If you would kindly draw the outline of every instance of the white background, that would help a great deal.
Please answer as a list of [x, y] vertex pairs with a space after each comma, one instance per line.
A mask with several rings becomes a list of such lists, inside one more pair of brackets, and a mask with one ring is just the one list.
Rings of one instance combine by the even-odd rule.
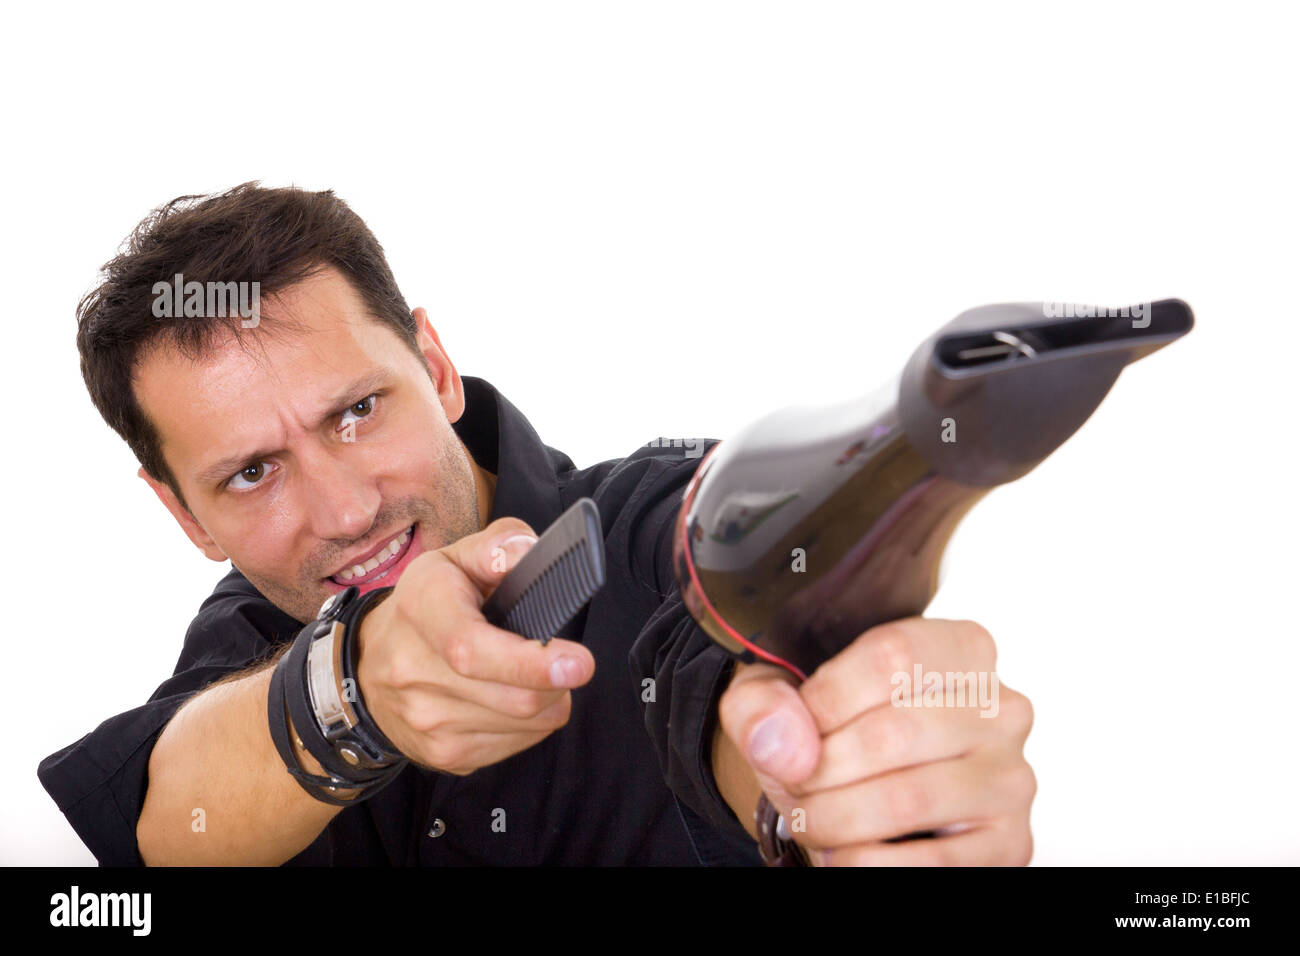
[[9, 11], [3, 44], [5, 376], [9, 385], [3, 454], [7, 785], [0, 820], [0, 863], [93, 863], [34, 775], [38, 760], [147, 698], [172, 671], [188, 621], [226, 568], [199, 555], [135, 472], [135, 459], [95, 412], [79, 375], [73, 308], [131, 227], [159, 203], [248, 181], [335, 189], [376, 231], [410, 303], [427, 307], [458, 370], [489, 379], [528, 415], [544, 440], [586, 467], [662, 435], [725, 438], [765, 411], [862, 395], [895, 371], [917, 343], [960, 311], [984, 303], [1046, 299], [1116, 304], [1180, 296], [1197, 311], [1194, 334], [1125, 373], [1097, 415], [1040, 470], [982, 502], [955, 538], [935, 615], [977, 619], [996, 636], [1002, 680], [1031, 696], [1038, 714], [1027, 752], [1040, 780], [1033, 816], [1037, 864], [1300, 863], [1295, 690], [1300, 667], [1294, 609], [1297, 184], [1295, 23], [1284, 6], [1090, 3], [1085, 5], [658, 2], [380, 5], [225, 4], [197, 13], [169, 4]]

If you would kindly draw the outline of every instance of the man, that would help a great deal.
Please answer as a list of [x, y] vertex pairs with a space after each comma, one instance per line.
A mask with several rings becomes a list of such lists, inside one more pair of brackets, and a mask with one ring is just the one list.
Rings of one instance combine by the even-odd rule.
[[[973, 708], [894, 708], [891, 676], [920, 664], [934, 672], [993, 671], [996, 650], [987, 632], [972, 623], [913, 619], [871, 629], [796, 688], [777, 667], [738, 664], [704, 635], [684, 609], [671, 572], [669, 529], [699, 458], [665, 442], [583, 470], [541, 441], [516, 408], [484, 380], [460, 377], [423, 308], [408, 309], [373, 234], [333, 193], [243, 186], [213, 197], [181, 197], [143, 221], [78, 311], [82, 372], [98, 409], [138, 455], [140, 474], [204, 555], [233, 565], [191, 623], [175, 674], [145, 703], [41, 762], [41, 780], [102, 864], [756, 863], [754, 810], [765, 793], [812, 864], [1027, 863], [1032, 851], [1028, 815], [1036, 784], [1022, 751], [1033, 718], [1027, 699], [1003, 686], [996, 718], [983, 720]], [[357, 691], [376, 726], [409, 763], [387, 786], [343, 808], [293, 777], [267, 726], [273, 666], [325, 599], [348, 588], [393, 590], [359, 621]], [[479, 607], [533, 541], [571, 502], [587, 495], [598, 503], [606, 536], [608, 582], [588, 607], [547, 646], [487, 625]], [[188, 290], [257, 282], [254, 310], [196, 308]], [[295, 730], [292, 756], [306, 773], [326, 773]]]

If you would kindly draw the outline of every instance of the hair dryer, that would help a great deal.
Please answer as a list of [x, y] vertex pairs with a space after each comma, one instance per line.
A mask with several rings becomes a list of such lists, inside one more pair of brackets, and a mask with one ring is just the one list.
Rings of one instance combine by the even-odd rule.
[[742, 660], [774, 662], [803, 679], [868, 629], [885, 621], [923, 613], [937, 589], [940, 558], [960, 518], [992, 488], [1024, 476], [1069, 438], [1100, 404], [1124, 367], [1191, 331], [1194, 315], [1183, 301], [1170, 299], [1119, 310], [1028, 302], [986, 306], [963, 313], [918, 347], [896, 380], [874, 396], [825, 407], [791, 407], [770, 414], [710, 449], [686, 491], [674, 535], [673, 564], [685, 604], [707, 635]]

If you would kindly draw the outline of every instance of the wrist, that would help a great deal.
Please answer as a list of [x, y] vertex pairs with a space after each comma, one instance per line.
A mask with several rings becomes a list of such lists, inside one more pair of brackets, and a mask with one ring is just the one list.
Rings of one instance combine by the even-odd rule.
[[[385, 787], [403, 771], [407, 761], [375, 724], [363, 701], [358, 674], [360, 636], [362, 621], [392, 593], [391, 587], [360, 595], [355, 586], [328, 599], [315, 620], [301, 630], [272, 673], [268, 695], [268, 717], [272, 738], [287, 770], [310, 795], [323, 802], [347, 806], [367, 799]], [[321, 767], [324, 773], [313, 773], [309, 766]]]
[[[754, 811], [762, 792], [757, 776], [738, 746], [724, 731], [719, 718], [712, 737], [710, 762], [718, 792], [749, 835], [757, 840], [757, 832], [754, 819]], [[738, 663], [732, 676], [732, 681], [745, 665]]]
[[[306, 748], [300, 735], [294, 725], [291, 717], [286, 716], [286, 722], [294, 755], [301, 770], [312, 775], [323, 776], [328, 776], [328, 771], [323, 766]], [[346, 799], [357, 791], [339, 790], [334, 794], [342, 799]]]
[[356, 642], [355, 661], [355, 671], [358, 694], [364, 699], [366, 709], [371, 720], [388, 739], [396, 745], [393, 735], [388, 731], [397, 723], [392, 719], [387, 706], [389, 698], [385, 692], [386, 686], [380, 677], [385, 656], [382, 647], [383, 634], [391, 633], [391, 623], [395, 612], [394, 601], [384, 600], [365, 614], [359, 624]]
[[[720, 719], [713, 740], [712, 764], [718, 789], [749, 834], [758, 843], [761, 857], [767, 866], [808, 866], [806, 852], [795, 843], [789, 832], [782, 827], [780, 814], [768, 798], [756, 772], [739, 745], [723, 732]], [[746, 667], [760, 666], [739, 663], [728, 683], [728, 689]]]

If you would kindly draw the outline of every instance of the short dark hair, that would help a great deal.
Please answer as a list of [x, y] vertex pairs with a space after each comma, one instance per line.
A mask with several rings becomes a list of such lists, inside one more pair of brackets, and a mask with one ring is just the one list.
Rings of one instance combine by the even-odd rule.
[[[416, 324], [376, 238], [360, 217], [330, 190], [315, 192], [294, 188], [265, 188], [251, 181], [219, 194], [181, 196], [158, 208], [140, 222], [123, 243], [118, 255], [102, 267], [100, 284], [82, 299], [77, 309], [77, 341], [83, 377], [95, 405], [107, 423], [123, 437], [148, 475], [168, 486], [188, 511], [189, 507], [162, 453], [159, 432], [138, 403], [131, 381], [142, 352], [164, 341], [192, 360], [202, 359], [214, 348], [218, 333], [233, 332], [241, 341], [245, 326], [239, 321], [215, 321], [210, 317], [185, 317], [183, 307], [165, 310], [170, 315], [157, 316], [155, 285], [182, 274], [186, 283], [260, 282], [259, 295], [274, 295], [329, 265], [342, 272], [377, 320], [390, 327], [423, 362], [416, 336]], [[268, 324], [259, 317], [258, 328]]]

